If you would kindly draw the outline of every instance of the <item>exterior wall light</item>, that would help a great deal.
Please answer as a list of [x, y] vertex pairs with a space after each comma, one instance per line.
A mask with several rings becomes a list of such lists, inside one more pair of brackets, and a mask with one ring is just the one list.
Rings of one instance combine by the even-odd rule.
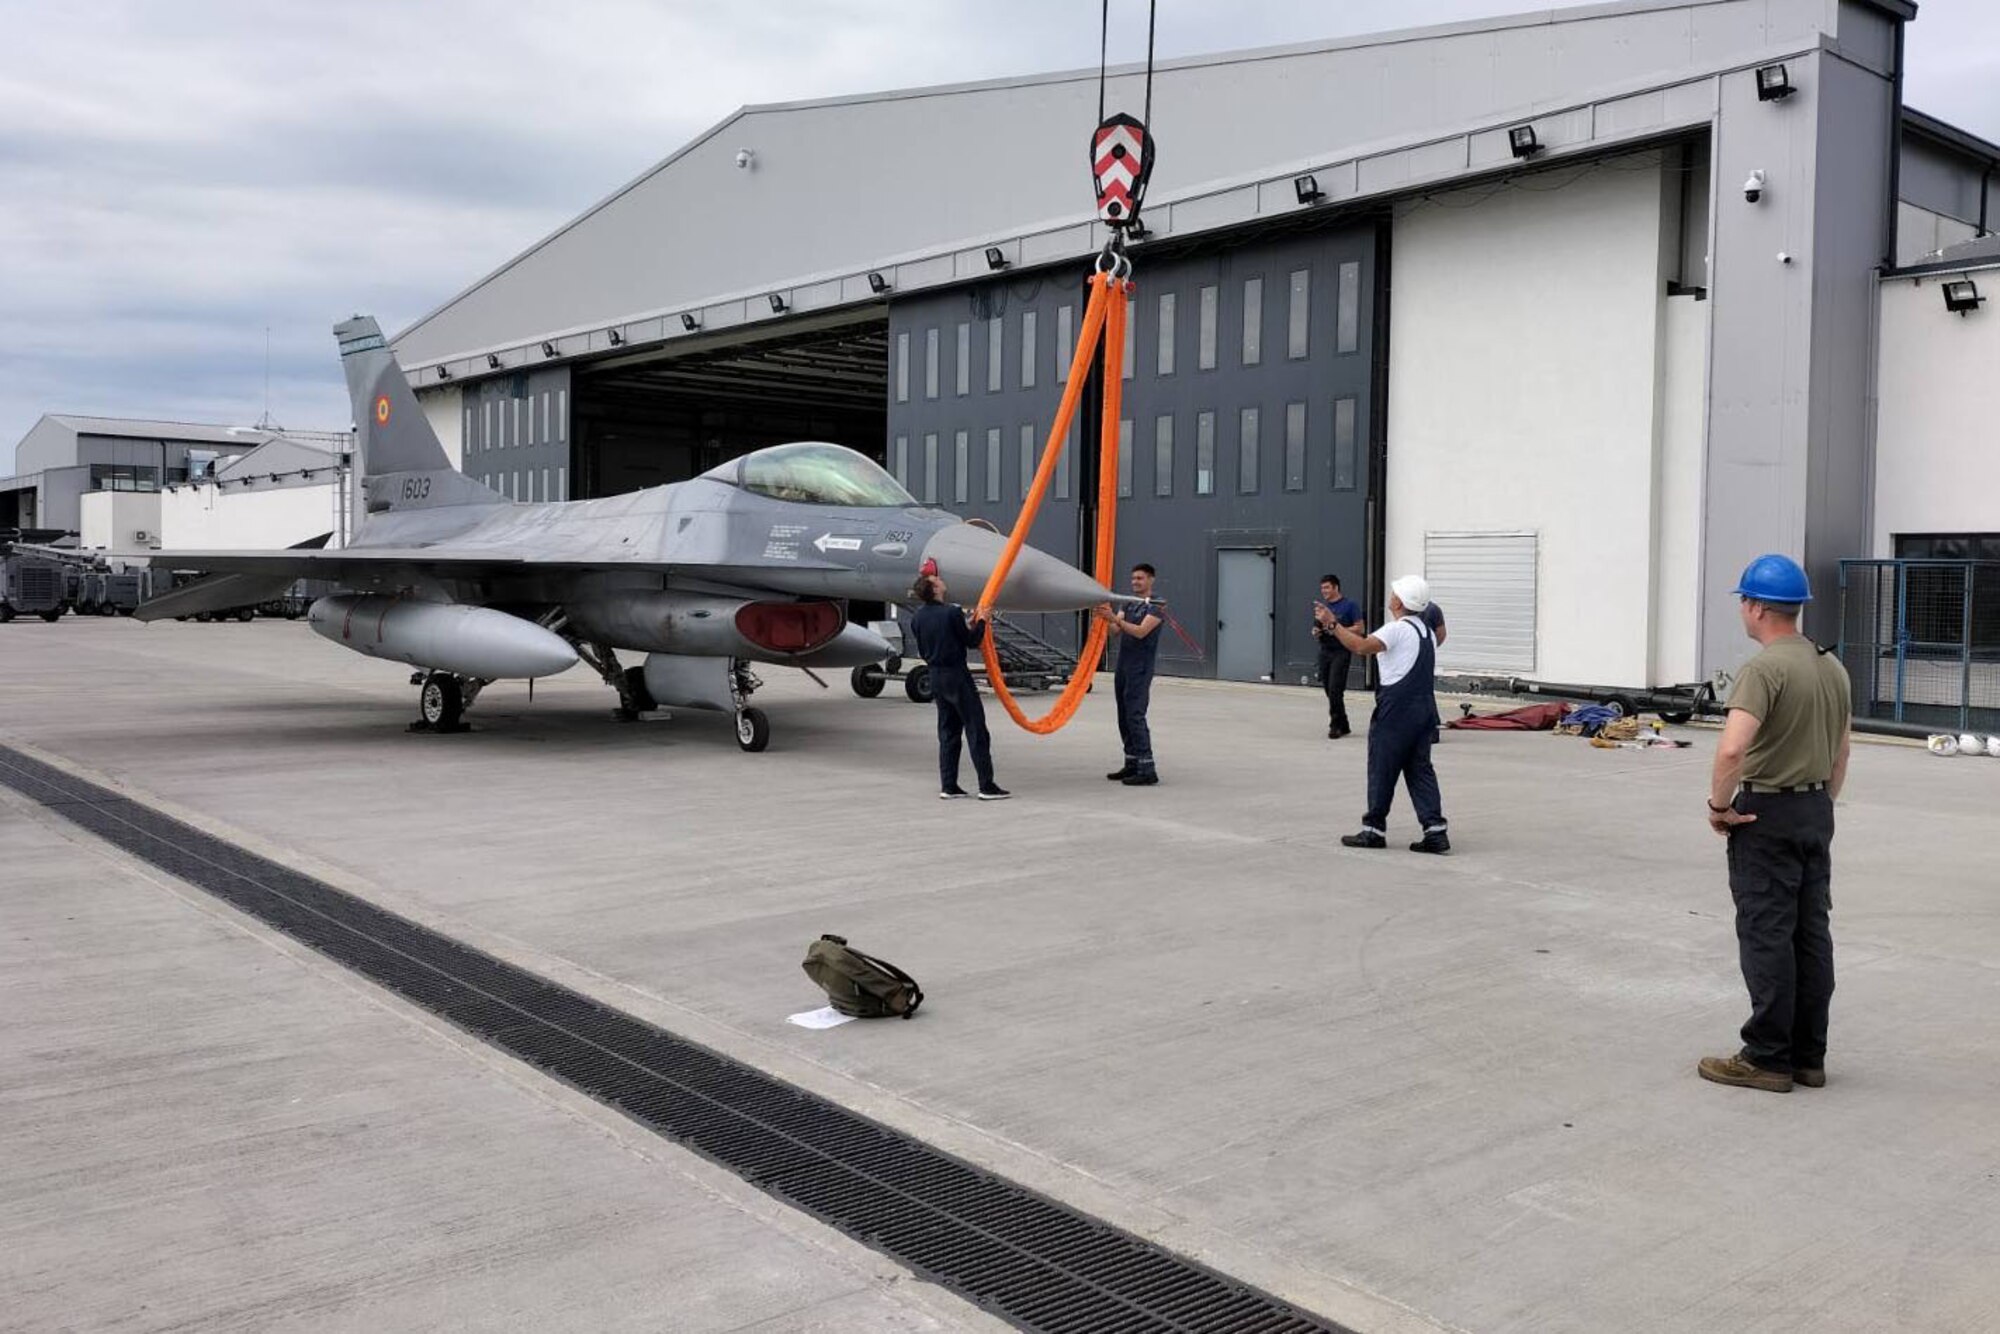
[[1758, 67], [1755, 72], [1758, 100], [1765, 102], [1783, 100], [1797, 91], [1790, 82], [1787, 66], [1780, 63]]
[[890, 289], [890, 284], [883, 273], [872, 271], [867, 274], [867, 280], [871, 291], [877, 295], [886, 294]]
[[1983, 304], [1985, 299], [1979, 292], [1975, 282], [1969, 279], [1943, 283], [1942, 289], [1946, 309], [1963, 317]]
[[1511, 128], [1508, 133], [1511, 155], [1517, 159], [1527, 159], [1542, 151], [1544, 146], [1540, 144], [1533, 125], [1522, 125]]
[[545, 357], [552, 358], [558, 354], [555, 346], [552, 341], [545, 340], [540, 344], [542, 352]]
[[1298, 203], [1302, 206], [1316, 203], [1325, 197], [1318, 185], [1315, 176], [1308, 174], [1294, 178], [1295, 195]]
[[449, 381], [452, 377], [452, 373], [447, 366], [440, 365], [436, 369], [438, 381]]
[[489, 353], [486, 358], [489, 369], [499, 369], [503, 366], [500, 358], [495, 354]]
[[997, 271], [1004, 269], [1008, 266], [1007, 257], [999, 246], [989, 246], [984, 253], [986, 262], [990, 270]]
[[700, 328], [700, 323], [696, 315], [691, 312], [683, 312], [679, 318], [685, 332], [692, 333]]
[[622, 346], [626, 340], [621, 330], [615, 328], [607, 330], [607, 338], [612, 347]]
[[784, 297], [777, 293], [771, 293], [768, 297], [770, 308], [773, 314], [781, 314], [787, 309]]

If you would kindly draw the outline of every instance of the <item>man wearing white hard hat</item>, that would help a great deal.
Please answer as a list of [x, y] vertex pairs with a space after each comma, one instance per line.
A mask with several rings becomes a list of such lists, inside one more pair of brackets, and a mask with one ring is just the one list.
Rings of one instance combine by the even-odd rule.
[[1368, 809], [1359, 832], [1341, 838], [1345, 847], [1386, 848], [1386, 822], [1399, 776], [1407, 787], [1421, 826], [1421, 838], [1409, 845], [1412, 851], [1441, 854], [1451, 850], [1431, 750], [1439, 721], [1435, 702], [1436, 638], [1423, 616], [1430, 603], [1428, 584], [1421, 576], [1409, 575], [1392, 581], [1388, 622], [1367, 637], [1335, 622], [1330, 626], [1340, 643], [1355, 655], [1381, 657], [1376, 708], [1368, 736], [1367, 788]]

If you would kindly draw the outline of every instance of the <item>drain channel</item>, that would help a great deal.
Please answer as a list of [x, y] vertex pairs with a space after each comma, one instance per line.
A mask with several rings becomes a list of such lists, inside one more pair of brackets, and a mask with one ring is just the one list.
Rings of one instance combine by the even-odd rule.
[[74, 776], [0, 745], [0, 781], [126, 851], [231, 904], [471, 1033], [548, 1073], [1024, 1329], [1063, 1334], [1139, 1334], [1144, 1330], [1195, 1334], [1305, 1334], [1346, 1330], [828, 1101]]

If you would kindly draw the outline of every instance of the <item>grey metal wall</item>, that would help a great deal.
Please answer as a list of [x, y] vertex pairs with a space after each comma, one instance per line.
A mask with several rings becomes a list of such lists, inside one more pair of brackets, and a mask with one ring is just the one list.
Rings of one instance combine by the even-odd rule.
[[515, 500], [540, 501], [568, 499], [571, 493], [570, 402], [571, 375], [566, 365], [492, 377], [465, 388], [462, 409], [463, 472]]
[[[1225, 613], [1254, 615], [1263, 609], [1221, 609], [1214, 591], [1219, 550], [1269, 547], [1276, 562], [1273, 674], [1293, 682], [1317, 671], [1309, 608], [1320, 574], [1335, 571], [1358, 599], [1365, 587], [1373, 403], [1375, 254], [1373, 227], [1350, 227], [1165, 259], [1139, 250], [1125, 394], [1118, 539], [1119, 567], [1147, 560], [1159, 569], [1158, 591], [1203, 656], [1171, 632], [1160, 648], [1163, 671], [1213, 676], [1217, 620]], [[916, 495], [1008, 531], [1022, 499], [1021, 430], [1031, 425], [1037, 451], [1059, 399], [1069, 329], [1079, 326], [1084, 294], [1077, 276], [1004, 279], [948, 295], [891, 303], [889, 459]], [[1065, 495], [1050, 493], [1030, 539], [1041, 548], [1087, 563], [1078, 501], [1088, 475], [1072, 446]], [[1024, 316], [1034, 316], [1033, 384], [1024, 384]], [[1001, 335], [1000, 389], [988, 389], [994, 330]], [[987, 450], [996, 438], [1002, 452], [995, 500]], [[1051, 637], [1066, 636], [1066, 618], [1048, 618]], [[958, 377], [962, 336], [968, 374]]]

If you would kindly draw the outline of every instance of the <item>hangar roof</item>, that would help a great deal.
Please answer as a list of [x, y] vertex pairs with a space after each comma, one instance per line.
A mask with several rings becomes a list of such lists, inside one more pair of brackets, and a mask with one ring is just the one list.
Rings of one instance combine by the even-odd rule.
[[[443, 364], [467, 378], [487, 373], [490, 352], [508, 368], [541, 359], [543, 339], [563, 358], [611, 351], [611, 327], [626, 345], [682, 337], [679, 312], [694, 313], [704, 333], [774, 318], [768, 295], [778, 291], [790, 316], [879, 301], [865, 275], [879, 269], [898, 293], [987, 275], [984, 247], [997, 244], [1009, 266], [1026, 267], [1089, 255], [1103, 240], [1092, 221], [1084, 144], [1097, 119], [1097, 71], [1083, 71], [744, 108], [397, 335], [398, 356], [412, 373]], [[1152, 127], [1161, 150], [1144, 220], [1155, 235], [1187, 235], [1297, 210], [1292, 176], [1312, 171], [1330, 203], [1356, 202], [1507, 167], [1506, 126], [1532, 121], [1549, 159], [1606, 149], [1710, 122], [1717, 74], [1824, 47], [1882, 69], [1891, 19], [1915, 14], [1902, 0], [1628, 0], [1616, 3], [1165, 62], [1156, 69]], [[1138, 109], [1144, 71], [1129, 65], [1112, 71], [1108, 106]]]

